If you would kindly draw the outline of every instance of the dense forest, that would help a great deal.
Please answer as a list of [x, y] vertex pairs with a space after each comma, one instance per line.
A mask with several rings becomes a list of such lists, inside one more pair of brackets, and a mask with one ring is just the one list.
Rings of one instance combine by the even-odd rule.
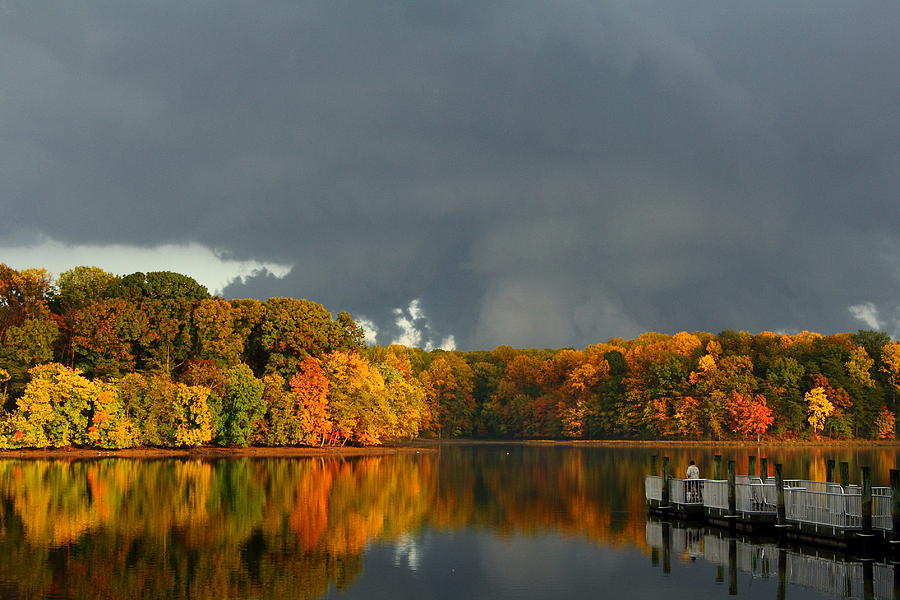
[[346, 312], [334, 316], [317, 302], [286, 298], [227, 300], [215, 297], [192, 278], [172, 272], [133, 273], [122, 278], [94, 267], [76, 267], [54, 279], [43, 269], [16, 270], [0, 263], [0, 448], [87, 446], [118, 448], [137, 446], [370, 445], [416, 437], [757, 439], [761, 438], [894, 438], [897, 391], [900, 386], [900, 344], [874, 330], [831, 335], [722, 332], [645, 333], [633, 340], [614, 339], [582, 349], [516, 349], [504, 345], [490, 351], [453, 352], [402, 347], [365, 347], [362, 330]]

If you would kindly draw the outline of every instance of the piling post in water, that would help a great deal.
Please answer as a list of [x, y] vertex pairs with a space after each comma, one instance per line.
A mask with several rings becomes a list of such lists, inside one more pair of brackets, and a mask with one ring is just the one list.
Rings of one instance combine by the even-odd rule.
[[786, 520], [786, 511], [785, 502], [784, 483], [782, 473], [782, 465], [779, 463], [775, 463], [775, 472], [777, 495], [777, 522], [776, 527], [783, 528], [787, 527]]
[[727, 470], [728, 476], [727, 491], [728, 495], [728, 513], [727, 517], [728, 521], [730, 534], [733, 535], [736, 527], [736, 494], [735, 471], [735, 461], [732, 460], [728, 462]]
[[840, 477], [840, 483], [842, 487], [846, 488], [850, 484], [849, 471], [849, 463], [844, 461], [839, 463]]
[[787, 565], [787, 550], [783, 547], [778, 550], [778, 583], [777, 600], [786, 600]]
[[835, 460], [833, 459], [828, 459], [826, 463], [826, 483], [834, 483]]
[[662, 480], [661, 503], [660, 509], [662, 509], [666, 515], [669, 508], [669, 487], [668, 483], [669, 475], [669, 469], [668, 465], [669, 461], [669, 457], [663, 455], [662, 460]]
[[760, 458], [760, 476], [764, 484], [767, 482], [768, 474], [768, 458]]
[[714, 456], [714, 461], [713, 480], [722, 480], [722, 456], [718, 454]]
[[754, 455], [750, 455], [748, 463], [748, 474], [751, 478], [756, 476], [757, 457]]
[[900, 538], [900, 470], [896, 469], [890, 469], [890, 476], [891, 500], [892, 530], [891, 541], [895, 548]]
[[729, 577], [729, 596], [736, 596], [738, 592], [737, 589], [737, 572], [738, 568], [737, 561], [737, 553], [736, 538], [732, 536], [729, 540], [728, 569]]
[[655, 476], [659, 475], [658, 474], [657, 455], [653, 454], [650, 458], [650, 475]]
[[671, 570], [671, 543], [670, 522], [662, 522], [662, 528], [663, 546], [662, 550], [663, 566], [663, 572], [666, 574], [670, 574]]
[[871, 467], [863, 466], [861, 469], [862, 491], [861, 505], [862, 527], [862, 534], [868, 536], [872, 535], [872, 504]]
[[874, 568], [873, 561], [869, 560], [863, 561], [863, 600], [872, 600], [875, 598], [874, 587]]

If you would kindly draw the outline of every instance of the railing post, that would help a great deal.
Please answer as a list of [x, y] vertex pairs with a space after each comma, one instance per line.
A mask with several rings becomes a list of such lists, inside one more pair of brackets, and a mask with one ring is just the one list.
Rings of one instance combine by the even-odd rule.
[[896, 541], [900, 540], [900, 470], [891, 468], [890, 473], [891, 501], [892, 531], [892, 541]]
[[760, 458], [760, 476], [764, 484], [767, 482], [768, 474], [768, 458]]
[[861, 469], [862, 491], [861, 505], [862, 527], [862, 533], [865, 535], [872, 535], [872, 500], [871, 477], [871, 467], [863, 466]]
[[783, 528], [787, 526], [786, 521], [786, 511], [785, 502], [784, 483], [782, 473], [782, 465], [779, 463], [775, 463], [775, 472], [777, 495], [777, 527]]
[[662, 460], [662, 480], [661, 503], [660, 508], [665, 511], [669, 509], [669, 487], [668, 483], [669, 475], [669, 469], [668, 465], [669, 461], [669, 457], [663, 455]]
[[834, 483], [835, 460], [833, 459], [828, 459], [826, 463], [826, 483]]
[[714, 462], [713, 479], [718, 480], [722, 480], [722, 468], [721, 470], [722, 462], [722, 456], [718, 454], [714, 456]]
[[748, 463], [748, 474], [751, 478], [756, 476], [757, 457], [754, 455], [750, 455]]
[[840, 475], [840, 483], [842, 487], [846, 488], [850, 484], [849, 471], [849, 463], [843, 461], [839, 463]]
[[658, 474], [657, 455], [653, 454], [650, 458], [650, 475], [657, 476]]

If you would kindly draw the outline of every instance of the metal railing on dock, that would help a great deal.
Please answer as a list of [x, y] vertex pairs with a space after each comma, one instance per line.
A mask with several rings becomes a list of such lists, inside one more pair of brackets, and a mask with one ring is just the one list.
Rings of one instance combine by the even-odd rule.
[[[843, 529], [861, 529], [862, 525], [861, 514], [861, 494], [843, 490], [840, 485], [833, 484], [810, 486], [815, 489], [809, 489], [805, 487], [784, 487], [786, 520]], [[807, 482], [813, 484], [823, 482]]]
[[647, 475], [645, 478], [645, 496], [646, 500], [661, 501], [662, 499], [662, 477], [655, 475]]
[[691, 505], [702, 506], [704, 503], [704, 484], [706, 480], [702, 479], [688, 479], [670, 478], [670, 502], [677, 505]]
[[[774, 483], [764, 483], [761, 478], [756, 477], [738, 476], [735, 482], [735, 491], [736, 509], [737, 513], [758, 514], [775, 514], [777, 505], [777, 489]], [[728, 480], [708, 480], [705, 487], [704, 506], [721, 510], [728, 510]]]
[[[862, 528], [862, 491], [857, 485], [844, 487], [836, 483], [790, 480], [791, 488], [785, 480], [785, 504], [787, 520], [848, 530], [857, 530]], [[887, 487], [872, 488], [873, 508], [873, 528], [888, 531], [892, 529], [891, 505], [891, 489]]]
[[[852, 485], [844, 487], [836, 483], [802, 480], [785, 480], [785, 504], [787, 520], [850, 530], [862, 528], [862, 496], [860, 487]], [[701, 506], [723, 510], [728, 510], [728, 482], [723, 480], [669, 478], [669, 503], [685, 506]], [[736, 509], [738, 513], [755, 514], [775, 514], [777, 506], [777, 491], [775, 483], [763, 482], [760, 478], [743, 476], [737, 478], [735, 484]], [[873, 528], [885, 531], [892, 530], [891, 506], [892, 502], [891, 487], [872, 487], [873, 509]], [[661, 501], [663, 484], [660, 476], [647, 475], [645, 479], [645, 496], [647, 500]]]

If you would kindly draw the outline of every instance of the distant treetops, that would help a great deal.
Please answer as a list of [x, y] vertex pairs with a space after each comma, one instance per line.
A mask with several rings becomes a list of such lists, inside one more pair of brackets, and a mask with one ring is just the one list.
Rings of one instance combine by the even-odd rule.
[[900, 345], [882, 333], [865, 331], [827, 336], [806, 332], [795, 335], [747, 332], [644, 334], [634, 340], [615, 339], [580, 350], [517, 350], [504, 345], [491, 351], [451, 352], [394, 346], [365, 348], [362, 330], [347, 312], [333, 316], [317, 302], [287, 298], [224, 300], [213, 296], [192, 278], [172, 272], [134, 273], [121, 278], [95, 267], [76, 267], [53, 280], [44, 269], [16, 270], [0, 263], [0, 448], [83, 446], [115, 449], [136, 446], [369, 445], [419, 436], [472, 437], [755, 439], [762, 437], [893, 438], [900, 373]]

